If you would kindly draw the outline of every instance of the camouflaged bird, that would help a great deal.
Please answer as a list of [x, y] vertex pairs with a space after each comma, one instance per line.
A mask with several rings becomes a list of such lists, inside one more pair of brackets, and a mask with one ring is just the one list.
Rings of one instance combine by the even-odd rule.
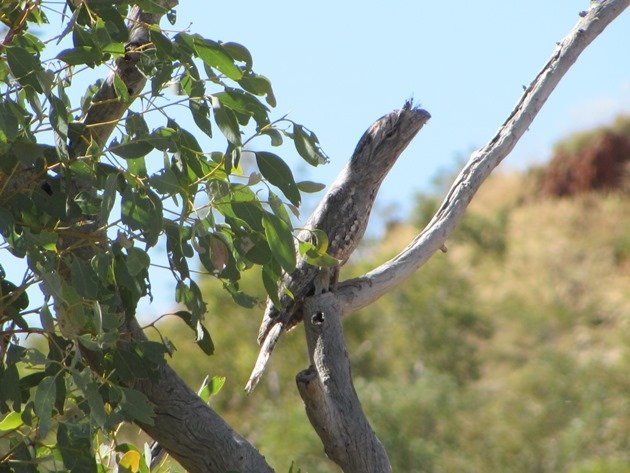
[[324, 271], [308, 263], [300, 257], [294, 271], [284, 275], [278, 292], [281, 308], [268, 299], [258, 338], [261, 348], [256, 363], [246, 387], [248, 393], [254, 389], [263, 373], [270, 356], [281, 334], [291, 329], [303, 320], [302, 310], [304, 299], [315, 293], [316, 281], [325, 289], [335, 281], [340, 266], [346, 262], [363, 236], [376, 195], [382, 181], [396, 160], [411, 140], [430, 117], [429, 112], [413, 106], [412, 101], [407, 101], [401, 110], [396, 110], [376, 121], [364, 134], [359, 141], [350, 161], [333, 184], [298, 236], [299, 240], [311, 240], [313, 229], [323, 230], [329, 238], [328, 254], [339, 260], [339, 266], [331, 270]]

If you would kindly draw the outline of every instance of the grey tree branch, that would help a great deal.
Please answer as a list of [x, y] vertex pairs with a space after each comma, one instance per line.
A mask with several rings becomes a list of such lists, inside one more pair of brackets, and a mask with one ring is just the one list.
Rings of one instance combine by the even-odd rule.
[[328, 292], [305, 300], [303, 311], [307, 343], [312, 366], [296, 375], [297, 387], [304, 402], [306, 411], [310, 421], [323, 442], [326, 454], [347, 473], [387, 472], [392, 470], [385, 449], [374, 433], [363, 411], [352, 382], [350, 365], [345, 345], [341, 323], [341, 307], [334, 293]]
[[[340, 266], [345, 263], [357, 246], [365, 231], [376, 195], [384, 178], [400, 155], [430, 117], [429, 113], [407, 101], [401, 110], [396, 110], [376, 121], [362, 136], [348, 164], [343, 170], [306, 223], [305, 228], [297, 237], [301, 240], [310, 240], [312, 229], [324, 231], [329, 240], [329, 254], [340, 260]], [[315, 277], [319, 274], [319, 269], [299, 257], [296, 269], [291, 273], [285, 275], [278, 293], [282, 307], [278, 307], [269, 299], [263, 318], [258, 339], [262, 346], [254, 368], [246, 387], [249, 392], [253, 390], [263, 373], [270, 356], [281, 334], [302, 321], [302, 305], [305, 297], [313, 294]], [[328, 282], [336, 277], [333, 272]], [[293, 296], [288, 296], [287, 291]]]
[[507, 156], [530, 125], [554, 89], [585, 48], [620, 14], [630, 5], [630, 0], [606, 0], [592, 2], [590, 7], [566, 38], [560, 42], [550, 59], [527, 89], [515, 108], [494, 137], [481, 149], [473, 153], [448, 192], [439, 210], [425, 228], [406, 249], [394, 258], [359, 278], [342, 282], [336, 293], [346, 315], [370, 304], [404, 281], [426, 262], [444, 243], [462, 217], [469, 203], [481, 185], [497, 165]]
[[154, 425], [139, 425], [147, 434], [158, 441], [160, 446], [190, 472], [253, 472], [270, 473], [274, 471], [267, 463], [264, 458], [248, 441], [235, 431], [214, 411], [197, 396], [168, 365], [164, 364], [155, 379], [140, 380], [132, 387], [144, 393], [155, 406]]
[[[89, 146], [92, 139], [98, 144], [99, 148], [103, 148], [114, 129], [118, 121], [128, 109], [130, 104], [117, 100], [117, 96], [114, 86], [114, 79], [117, 74], [123, 81], [127, 87], [131, 102], [140, 95], [148, 79], [137, 68], [142, 49], [150, 43], [149, 31], [146, 24], [159, 24], [162, 15], [143, 12], [139, 7], [135, 6], [131, 10], [128, 18], [129, 40], [126, 46], [126, 54], [115, 61], [115, 67], [103, 82], [100, 88], [93, 96], [91, 105], [82, 121], [86, 127], [81, 136], [70, 147], [70, 154], [75, 157], [83, 155]], [[169, 8], [173, 8], [178, 4], [178, 0], [162, 0], [161, 4]]]

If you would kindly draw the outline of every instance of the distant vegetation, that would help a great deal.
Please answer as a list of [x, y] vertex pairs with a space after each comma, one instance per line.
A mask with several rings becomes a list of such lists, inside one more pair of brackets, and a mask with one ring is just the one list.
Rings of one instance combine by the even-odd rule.
[[[345, 322], [356, 387], [374, 427], [389, 452], [395, 472], [630, 473], [630, 194], [620, 178], [616, 186], [585, 188], [569, 197], [552, 197], [553, 192], [541, 191], [557, 168], [579, 163], [578, 156], [603, 156], [595, 146], [605, 144], [610, 131], [630, 139], [630, 120], [625, 119], [606, 129], [573, 136], [559, 146], [551, 166], [524, 174], [497, 175], [485, 184], [448, 246], [449, 253], [437, 255], [403, 286]], [[202, 281], [209, 308], [208, 322], [218, 353], [205, 359], [185, 334], [167, 320], [158, 327], [178, 348], [171, 365], [195, 388], [207, 374], [227, 377], [224, 388], [210, 402], [261, 449], [279, 471], [287, 471], [292, 461], [308, 472], [337, 472], [337, 467], [321, 458], [321, 444], [309, 426], [295, 388], [294, 375], [308, 365], [301, 327], [284, 339], [274, 355], [270, 371], [251, 397], [242, 391], [258, 350], [254, 340], [263, 309], [239, 308], [213, 280]], [[441, 196], [419, 196], [416, 210], [407, 223], [393, 224], [381, 242], [364, 245], [361, 261], [343, 270], [342, 279], [365, 271], [401, 249], [430, 215]], [[256, 275], [248, 275], [250, 288], [256, 287]]]
[[547, 167], [542, 171], [540, 186], [541, 195], [553, 196], [572, 195], [593, 190], [608, 190], [621, 189], [630, 192], [630, 117], [621, 116], [611, 125], [575, 134], [557, 144], [554, 157]]

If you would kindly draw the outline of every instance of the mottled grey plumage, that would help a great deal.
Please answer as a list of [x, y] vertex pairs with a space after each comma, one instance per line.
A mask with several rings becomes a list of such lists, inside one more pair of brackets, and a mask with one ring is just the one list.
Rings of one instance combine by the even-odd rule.
[[[376, 195], [382, 181], [400, 154], [430, 117], [429, 112], [413, 106], [412, 101], [407, 101], [401, 110], [396, 110], [376, 121], [362, 136], [348, 164], [342, 171], [308, 221], [298, 238], [306, 240], [310, 238], [309, 228], [323, 230], [329, 238], [329, 254], [340, 260], [340, 266], [346, 262], [363, 236]], [[269, 300], [265, 311], [258, 338], [261, 348], [257, 361], [246, 387], [247, 392], [253, 390], [262, 375], [271, 353], [283, 331], [289, 330], [303, 320], [302, 307], [304, 299], [314, 293], [316, 280], [321, 270], [298, 257], [298, 264], [293, 272], [284, 276], [279, 292], [279, 296], [282, 307], [278, 308]], [[319, 282], [325, 287], [329, 285], [336, 271], [328, 271], [321, 274], [324, 280]], [[293, 294], [293, 299], [287, 295], [286, 288]]]

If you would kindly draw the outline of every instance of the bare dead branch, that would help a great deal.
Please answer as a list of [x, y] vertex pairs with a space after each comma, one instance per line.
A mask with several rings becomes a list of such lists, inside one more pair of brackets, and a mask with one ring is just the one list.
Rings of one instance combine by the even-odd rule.
[[462, 217], [469, 203], [481, 185], [497, 165], [507, 156], [530, 125], [554, 89], [585, 48], [620, 14], [630, 5], [630, 0], [592, 1], [590, 9], [580, 20], [567, 37], [560, 42], [550, 59], [527, 89], [515, 108], [497, 133], [485, 147], [473, 153], [448, 192], [439, 210], [426, 227], [407, 248], [394, 258], [363, 276], [340, 284], [337, 292], [345, 316], [370, 304], [404, 281], [426, 262], [444, 243]]

